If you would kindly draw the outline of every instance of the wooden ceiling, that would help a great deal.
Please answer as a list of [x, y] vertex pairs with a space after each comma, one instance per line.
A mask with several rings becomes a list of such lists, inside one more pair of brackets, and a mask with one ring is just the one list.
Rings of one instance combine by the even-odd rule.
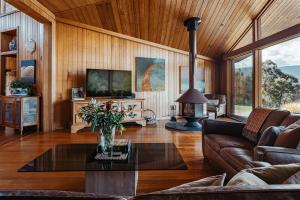
[[198, 32], [198, 53], [207, 56], [217, 58], [230, 49], [239, 37], [251, 23], [254, 18], [269, 0], [50, 0], [37, 0], [54, 13], [58, 17], [69, 19], [138, 38], [184, 50], [188, 50], [188, 34], [182, 22], [187, 18], [193, 16], [198, 16], [203, 20]]

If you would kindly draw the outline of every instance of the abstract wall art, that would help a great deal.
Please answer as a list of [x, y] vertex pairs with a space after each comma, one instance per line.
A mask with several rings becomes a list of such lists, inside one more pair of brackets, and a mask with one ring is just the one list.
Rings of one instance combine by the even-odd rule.
[[137, 92], [150, 91], [164, 91], [165, 89], [165, 60], [163, 59], [152, 58], [136, 57], [135, 62], [136, 60], [136, 90]]

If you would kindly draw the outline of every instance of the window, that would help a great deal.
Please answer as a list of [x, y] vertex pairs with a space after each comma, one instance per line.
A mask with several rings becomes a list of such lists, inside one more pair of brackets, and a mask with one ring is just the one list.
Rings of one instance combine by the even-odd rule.
[[252, 55], [248, 55], [242, 57], [238, 59], [233, 60], [233, 80], [232, 78], [233, 84], [233, 114], [236, 115], [245, 117], [249, 116], [249, 115], [252, 110], [252, 96], [253, 66], [253, 57]]
[[300, 37], [266, 48], [262, 50], [262, 105], [265, 107], [286, 109], [292, 112], [300, 113], [300, 46]]

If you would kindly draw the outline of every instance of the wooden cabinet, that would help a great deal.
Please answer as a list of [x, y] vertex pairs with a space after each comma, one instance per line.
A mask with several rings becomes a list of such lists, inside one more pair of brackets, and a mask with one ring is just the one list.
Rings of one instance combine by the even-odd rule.
[[1, 110], [0, 119], [0, 123], [2, 126], [7, 127], [14, 128], [20, 130], [22, 136], [23, 132], [23, 128], [29, 126], [35, 126], [37, 127], [37, 131], [39, 131], [39, 97], [35, 97], [11, 96], [1, 96], [0, 99], [0, 112]]
[[[144, 99], [99, 99], [101, 98], [97, 99], [97, 100], [99, 104], [104, 104], [108, 101], [112, 101], [114, 107], [114, 105], [125, 110], [126, 114], [126, 116], [122, 122], [124, 123], [129, 122], [135, 122], [142, 125], [142, 126], [146, 126], [146, 122], [143, 115], [144, 111]], [[72, 103], [72, 118], [71, 133], [75, 133], [81, 129], [85, 128], [83, 127], [88, 127], [88, 125], [79, 118], [78, 113], [79, 112], [81, 107], [86, 106], [89, 102], [91, 100], [73, 100]]]

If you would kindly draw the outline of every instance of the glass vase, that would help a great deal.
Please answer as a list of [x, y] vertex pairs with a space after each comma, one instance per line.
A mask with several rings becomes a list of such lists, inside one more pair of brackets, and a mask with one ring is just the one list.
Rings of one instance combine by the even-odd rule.
[[97, 147], [98, 153], [104, 154], [108, 156], [111, 156], [113, 152], [113, 147], [115, 139], [115, 128], [111, 128], [113, 129], [101, 129], [99, 130], [98, 139], [98, 149]]

